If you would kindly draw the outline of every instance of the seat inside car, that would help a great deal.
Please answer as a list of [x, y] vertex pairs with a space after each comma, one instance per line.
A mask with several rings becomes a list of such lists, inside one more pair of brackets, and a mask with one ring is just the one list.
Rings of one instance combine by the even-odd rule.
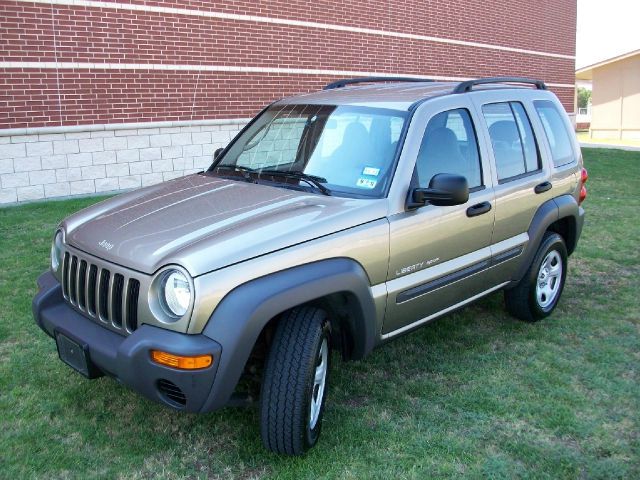
[[425, 134], [424, 143], [420, 151], [417, 162], [417, 168], [419, 184], [422, 187], [428, 187], [430, 181], [433, 176], [439, 173], [445, 173], [456, 174], [467, 176], [467, 162], [461, 152], [456, 134], [450, 129], [446, 127], [437, 127]]
[[520, 143], [520, 136], [515, 122], [506, 120], [502, 120], [494, 123], [489, 127], [489, 131], [492, 142], [497, 170], [501, 175], [502, 178], [508, 178], [522, 173], [523, 161], [523, 155]]

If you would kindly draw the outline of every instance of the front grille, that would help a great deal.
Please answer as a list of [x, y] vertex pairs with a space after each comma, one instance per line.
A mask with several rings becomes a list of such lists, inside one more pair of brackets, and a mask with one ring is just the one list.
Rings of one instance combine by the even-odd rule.
[[65, 252], [63, 259], [62, 274], [62, 287], [63, 295], [66, 301], [89, 317], [111, 328], [124, 334], [132, 333], [138, 327], [138, 303], [140, 284], [139, 280], [120, 273], [113, 273], [108, 269], [70, 252]]

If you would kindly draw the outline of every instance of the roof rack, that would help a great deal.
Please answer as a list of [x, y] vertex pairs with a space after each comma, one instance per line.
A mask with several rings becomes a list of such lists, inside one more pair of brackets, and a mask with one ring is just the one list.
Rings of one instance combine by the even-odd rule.
[[343, 79], [327, 84], [322, 90], [328, 90], [340, 88], [353, 84], [362, 83], [392, 82], [433, 82], [433, 79], [409, 77], [363, 77], [359, 78]]
[[452, 93], [456, 94], [470, 92], [474, 86], [483, 84], [506, 83], [518, 83], [535, 85], [537, 89], [546, 91], [547, 87], [543, 81], [539, 80], [520, 77], [490, 77], [488, 78], [482, 78], [461, 82], [455, 88]]

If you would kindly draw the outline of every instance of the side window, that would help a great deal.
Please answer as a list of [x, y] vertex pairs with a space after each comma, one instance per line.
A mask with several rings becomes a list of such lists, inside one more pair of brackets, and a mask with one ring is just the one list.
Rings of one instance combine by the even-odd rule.
[[441, 173], [459, 174], [466, 177], [470, 188], [482, 186], [479, 152], [475, 132], [469, 112], [465, 109], [457, 109], [439, 113], [429, 121], [421, 144], [416, 164], [416, 170], [419, 187], [427, 188], [434, 175]]
[[521, 140], [522, 147], [525, 158], [525, 166], [526, 172], [531, 172], [540, 169], [540, 161], [536, 142], [531, 125], [530, 121], [522, 104], [518, 102], [512, 102], [511, 106], [515, 115]]
[[498, 180], [504, 180], [538, 170], [540, 166], [538, 151], [536, 143], [529, 119], [523, 106], [518, 102], [505, 102], [484, 105], [482, 109], [484, 117], [487, 123], [492, 144], [496, 165]]
[[570, 138], [563, 120], [560, 113], [552, 101], [535, 101], [534, 105], [539, 116], [550, 146], [553, 161], [555, 166], [561, 166], [573, 162], [575, 158]]

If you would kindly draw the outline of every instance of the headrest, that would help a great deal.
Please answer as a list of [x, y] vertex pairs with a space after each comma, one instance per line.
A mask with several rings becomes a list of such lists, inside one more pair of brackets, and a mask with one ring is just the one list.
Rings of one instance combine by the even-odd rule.
[[512, 143], [519, 140], [519, 133], [515, 122], [511, 121], [504, 120], [493, 123], [489, 128], [490, 136], [493, 141], [500, 141], [505, 142]]

